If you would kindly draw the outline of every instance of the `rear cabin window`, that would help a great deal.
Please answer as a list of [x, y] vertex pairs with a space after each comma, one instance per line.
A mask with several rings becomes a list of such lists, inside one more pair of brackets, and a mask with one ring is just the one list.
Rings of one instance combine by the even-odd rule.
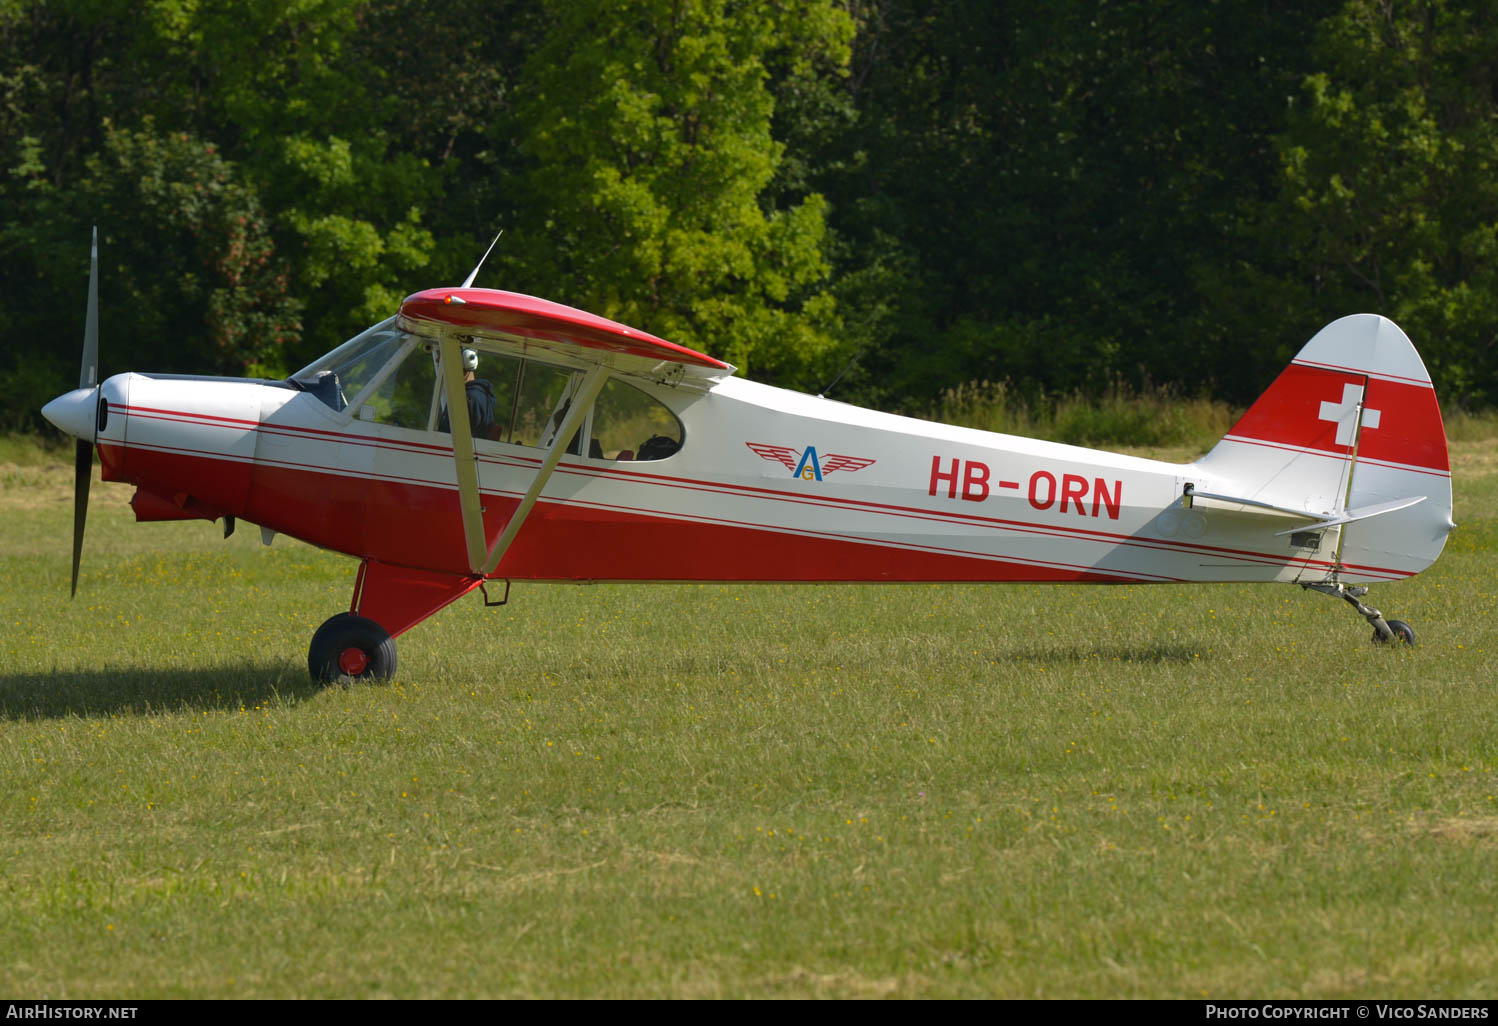
[[644, 461], [665, 459], [681, 448], [683, 434], [680, 422], [666, 406], [633, 386], [611, 379], [605, 384], [593, 408], [590, 455], [600, 459]]

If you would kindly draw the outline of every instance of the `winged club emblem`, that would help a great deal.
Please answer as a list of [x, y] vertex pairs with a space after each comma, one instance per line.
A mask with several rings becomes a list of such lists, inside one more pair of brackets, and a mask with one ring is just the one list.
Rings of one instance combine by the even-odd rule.
[[747, 446], [765, 460], [782, 464], [790, 471], [790, 476], [810, 480], [821, 481], [825, 475], [839, 470], [850, 472], [860, 470], [875, 463], [875, 459], [835, 454], [829, 454], [821, 458], [814, 447], [809, 446], [804, 449], [762, 443], [746, 442]]

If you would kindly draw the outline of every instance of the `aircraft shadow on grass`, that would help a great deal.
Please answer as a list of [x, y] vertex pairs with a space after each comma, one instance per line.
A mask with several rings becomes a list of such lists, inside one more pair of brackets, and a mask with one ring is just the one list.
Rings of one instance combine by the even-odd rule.
[[1053, 663], [1138, 663], [1142, 664], [1203, 663], [1212, 659], [1211, 653], [1205, 647], [1179, 644], [1117, 645], [1053, 645], [1041, 647], [1029, 646], [998, 654], [1001, 661], [1018, 664]]
[[187, 711], [231, 711], [266, 703], [306, 699], [325, 690], [323, 685], [310, 681], [298, 665], [288, 662], [261, 662], [196, 669], [164, 670], [103, 669], [42, 674], [0, 674], [0, 718], [17, 721], [71, 717], [87, 718], [123, 714], [143, 715]]

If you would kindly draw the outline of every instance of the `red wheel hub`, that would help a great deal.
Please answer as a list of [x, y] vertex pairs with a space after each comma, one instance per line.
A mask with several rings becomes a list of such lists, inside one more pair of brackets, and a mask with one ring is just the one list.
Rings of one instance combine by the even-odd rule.
[[360, 648], [352, 646], [344, 649], [340, 654], [338, 662], [341, 672], [347, 675], [356, 677], [365, 671], [370, 663], [369, 656]]

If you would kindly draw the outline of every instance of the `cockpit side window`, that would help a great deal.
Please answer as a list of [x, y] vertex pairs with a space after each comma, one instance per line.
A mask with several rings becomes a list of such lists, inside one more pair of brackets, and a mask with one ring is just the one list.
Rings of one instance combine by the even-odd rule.
[[536, 447], [548, 446], [566, 413], [571, 393], [575, 387], [574, 372], [566, 368], [526, 360], [521, 371], [509, 441], [515, 444]]
[[[470, 415], [470, 425], [476, 439], [534, 447], [546, 447], [565, 413], [568, 399], [574, 387], [575, 373], [569, 369], [489, 352], [469, 352], [475, 363], [471, 379], [465, 385], [470, 413], [479, 408], [485, 412], [483, 422], [475, 423]], [[446, 401], [444, 396], [438, 400], [442, 408], [437, 427], [442, 432], [449, 431]]]
[[[520, 364], [518, 359], [463, 348], [464, 392], [464, 406], [467, 412], [470, 430], [475, 440], [505, 441], [513, 411], [515, 384]], [[445, 433], [450, 433], [450, 419], [446, 394], [439, 394], [436, 430]]]
[[399, 365], [386, 372], [382, 380], [362, 401], [354, 413], [359, 419], [416, 430], [427, 430], [436, 379], [436, 373], [432, 343], [417, 340], [400, 360]]
[[517, 388], [523, 365], [519, 358], [487, 353], [482, 353], [477, 375], [490, 381], [495, 403], [494, 423], [487, 437], [495, 441], [510, 441], [516, 405]]

